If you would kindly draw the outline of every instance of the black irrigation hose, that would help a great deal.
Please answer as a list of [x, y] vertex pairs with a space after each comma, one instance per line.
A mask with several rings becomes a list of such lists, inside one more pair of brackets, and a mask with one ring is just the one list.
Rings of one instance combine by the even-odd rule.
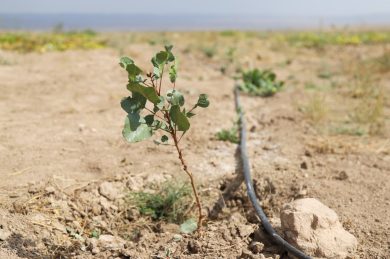
[[287, 252], [290, 253], [296, 257], [302, 259], [311, 259], [311, 257], [305, 254], [287, 242], [281, 237], [278, 235], [270, 223], [268, 219], [263, 210], [258, 202], [254, 189], [252, 182], [248, 157], [246, 149], [246, 124], [244, 118], [243, 113], [240, 102], [239, 95], [239, 91], [238, 87], [235, 87], [234, 91], [236, 111], [239, 117], [240, 137], [240, 145], [239, 145], [245, 182], [247, 189], [247, 193], [263, 226], [267, 233], [271, 236], [273, 241]]

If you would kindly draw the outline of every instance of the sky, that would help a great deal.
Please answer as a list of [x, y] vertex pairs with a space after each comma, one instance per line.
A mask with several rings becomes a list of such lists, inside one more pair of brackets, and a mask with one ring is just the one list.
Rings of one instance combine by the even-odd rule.
[[348, 16], [384, 14], [390, 14], [390, 0], [163, 0], [143, 0], [139, 1], [127, 0], [0, 0], [0, 13], [121, 13], [132, 14], [136, 13], [141, 14], [213, 14], [255, 14], [279, 16], [287, 15], [294, 16]]

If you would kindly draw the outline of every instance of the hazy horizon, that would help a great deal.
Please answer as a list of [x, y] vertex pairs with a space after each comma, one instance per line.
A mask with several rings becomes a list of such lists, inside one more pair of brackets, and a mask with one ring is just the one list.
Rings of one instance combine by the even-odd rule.
[[131, 30], [139, 31], [142, 30], [152, 31], [195, 30], [286, 30], [295, 29], [316, 29], [320, 28], [349, 26], [353, 27], [390, 26], [390, 16], [385, 15], [363, 16], [344, 16], [324, 17], [310, 16], [312, 17], [293, 16], [259, 15], [253, 14], [249, 15], [229, 14], [161, 14], [157, 15], [147, 14], [41, 14], [0, 14], [0, 29], [19, 30], [50, 30], [59, 25], [65, 30], [75, 30], [92, 29], [98, 31]]
[[330, 0], [326, 1], [320, 0], [276, 0], [272, 1], [264, 0], [225, 0], [221, 2], [205, 0], [167, 0], [163, 2], [154, 0], [133, 1], [113, 0], [108, 1], [104, 0], [69, 0], [63, 1], [41, 0], [28, 1], [22, 0], [2, 0], [0, 13], [84, 13], [89, 13], [98, 14], [105, 13], [112, 14], [116, 13], [127, 14], [231, 14], [258, 14], [281, 15], [300, 15], [304, 16], [309, 15], [317, 16], [352, 15], [390, 14], [390, 1], [386, 0], [373, 0], [369, 1], [361, 0]]
[[47, 30], [58, 24], [63, 24], [65, 29], [124, 30], [178, 30], [231, 29], [264, 30], [269, 29], [285, 29], [316, 28], [324, 26], [390, 26], [390, 0], [373, 0], [369, 1], [359, 0], [330, 0], [326, 1], [318, 0], [276, 0], [272, 1], [258, 0], [225, 0], [221, 2], [202, 0], [168, 0], [163, 1], [150, 0], [136, 1], [108, 0], [69, 0], [65, 1], [39, 0], [30, 1], [20, 0], [1, 0], [0, 17], [0, 29], [10, 29]]

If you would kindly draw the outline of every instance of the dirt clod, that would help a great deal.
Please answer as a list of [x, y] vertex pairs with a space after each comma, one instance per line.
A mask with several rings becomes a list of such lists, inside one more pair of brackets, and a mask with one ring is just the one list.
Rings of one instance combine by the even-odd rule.
[[198, 241], [196, 240], [190, 240], [190, 242], [189, 240], [187, 244], [187, 248], [189, 252], [189, 253], [193, 254], [197, 254], [201, 251], [201, 247]]
[[49, 186], [45, 188], [45, 193], [48, 195], [54, 194], [56, 190], [55, 189], [53, 186]]
[[308, 169], [307, 163], [306, 162], [302, 162], [300, 166], [300, 168], [305, 170]]
[[254, 254], [257, 254], [263, 251], [264, 245], [263, 243], [254, 241], [254, 242], [251, 243], [249, 247]]
[[126, 210], [126, 218], [130, 221], [135, 221], [140, 217], [140, 213], [138, 209], [136, 208], [130, 208]]

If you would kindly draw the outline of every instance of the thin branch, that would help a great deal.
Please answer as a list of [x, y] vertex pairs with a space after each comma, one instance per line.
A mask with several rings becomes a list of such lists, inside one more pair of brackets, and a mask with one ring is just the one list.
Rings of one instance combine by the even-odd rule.
[[191, 110], [190, 109], [187, 113], [191, 112], [196, 108], [199, 106], [195, 105], [194, 106]]

